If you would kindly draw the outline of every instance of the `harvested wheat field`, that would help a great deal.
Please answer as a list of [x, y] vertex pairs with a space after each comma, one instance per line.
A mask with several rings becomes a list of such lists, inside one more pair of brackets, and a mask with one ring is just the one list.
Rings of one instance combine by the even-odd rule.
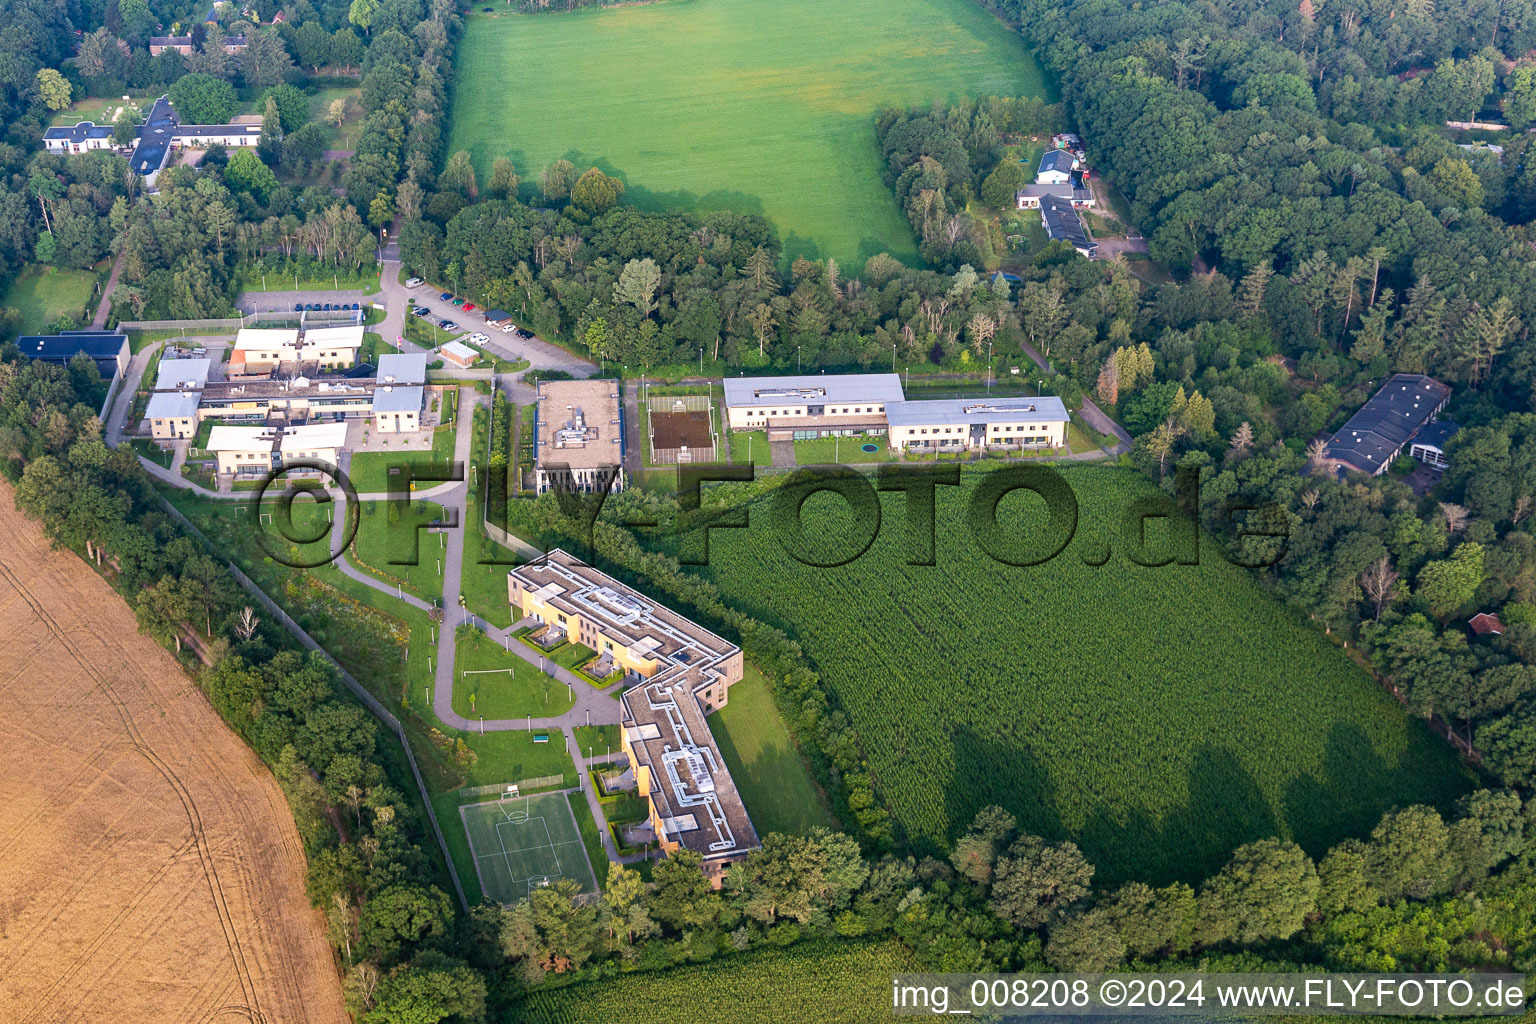
[[321, 917], [305, 901], [303, 850], [280, 788], [259, 760], [221, 721], [169, 654], [136, 631], [135, 618], [121, 599], [73, 553], [51, 552], [40, 529], [13, 509], [10, 488], [0, 485], [0, 750], [0, 1021], [15, 1024], [50, 1022], [343, 1022], [347, 1020]]

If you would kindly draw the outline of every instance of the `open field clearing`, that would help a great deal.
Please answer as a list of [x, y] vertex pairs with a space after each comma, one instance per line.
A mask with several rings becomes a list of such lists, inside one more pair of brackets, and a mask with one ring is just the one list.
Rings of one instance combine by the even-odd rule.
[[882, 181], [873, 121], [880, 109], [964, 96], [1040, 94], [1041, 78], [1020, 37], [968, 0], [672, 0], [660, 3], [537, 15], [472, 15], [458, 53], [450, 150], [470, 150], [483, 183], [495, 157], [508, 156], [531, 191], [543, 168], [560, 157], [620, 175], [627, 183], [626, 201], [646, 209], [699, 208], [763, 214], [776, 224], [790, 259], [799, 254], [861, 263], [880, 250], [915, 259], [915, 244], [908, 224]]
[[321, 916], [306, 903], [302, 847], [282, 792], [260, 761], [222, 722], [170, 655], [137, 631], [133, 615], [115, 592], [72, 554], [51, 552], [40, 530], [13, 509], [9, 487], [0, 487], [0, 645], [8, 654], [0, 673], [0, 731], [10, 755], [0, 767], [0, 858], [0, 1019], [15, 1024], [46, 1021], [347, 1021]]
[[[750, 529], [713, 531], [707, 575], [721, 586], [727, 603], [785, 629], [799, 641], [852, 720], [884, 800], [918, 849], [946, 847], [988, 802], [1004, 805], [1034, 834], [1075, 839], [1099, 869], [1094, 881], [1196, 879], [1213, 871], [1243, 842], [1277, 834], [1293, 837], [1315, 855], [1345, 836], [1366, 833], [1387, 808], [1419, 802], [1445, 805], [1470, 784], [1450, 749], [1406, 713], [1343, 653], [1204, 541], [1198, 566], [1139, 567], [1125, 559], [1120, 516], [1151, 487], [1131, 471], [1064, 467], [1079, 506], [1076, 536], [1058, 558], [1032, 568], [1003, 565], [980, 549], [966, 520], [968, 498], [984, 471], [965, 469], [961, 487], [939, 487], [936, 566], [912, 566], [904, 495], [885, 494], [880, 530], [866, 553], [838, 569], [806, 566], [788, 556], [770, 522], [770, 499], [752, 507]], [[846, 549], [853, 525], [844, 500], [822, 493], [804, 504], [805, 551], [823, 544]], [[1044, 503], [1021, 492], [1003, 499], [997, 515], [1023, 538], [1044, 522]], [[1155, 521], [1146, 530], [1154, 547], [1161, 535]]]

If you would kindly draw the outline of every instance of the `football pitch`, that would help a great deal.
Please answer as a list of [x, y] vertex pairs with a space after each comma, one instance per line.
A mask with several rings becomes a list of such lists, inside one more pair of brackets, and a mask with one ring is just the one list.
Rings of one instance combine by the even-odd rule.
[[882, 179], [873, 121], [882, 108], [917, 106], [961, 97], [1041, 95], [1042, 77], [1019, 34], [967, 0], [668, 0], [664, 2], [566, 12], [471, 15], [455, 61], [458, 73], [448, 148], [469, 151], [483, 183], [495, 157], [509, 157], [523, 181], [524, 198], [535, 198], [542, 168], [562, 157], [618, 175], [627, 183], [625, 202], [647, 210], [700, 209], [763, 214], [776, 224], [787, 256], [830, 257], [857, 266], [879, 251], [914, 260], [917, 252], [910, 228]]
[[566, 876], [580, 883], [583, 892], [597, 891], [593, 875], [565, 794], [558, 792], [526, 797], [513, 797], [460, 807], [460, 813], [484, 895], [507, 905], [525, 898], [532, 890]]

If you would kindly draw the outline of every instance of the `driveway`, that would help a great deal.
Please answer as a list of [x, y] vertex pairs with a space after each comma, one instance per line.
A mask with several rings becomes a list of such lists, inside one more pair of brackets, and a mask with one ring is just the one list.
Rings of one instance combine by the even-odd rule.
[[594, 375], [597, 369], [595, 365], [539, 338], [523, 339], [490, 327], [484, 321], [484, 310], [480, 307], [468, 313], [439, 297], [443, 290], [426, 284], [409, 289], [395, 281], [400, 265], [385, 261], [382, 281], [390, 312], [407, 300], [426, 308], [438, 319], [447, 318], [460, 324], [466, 330], [454, 336], [459, 337], [466, 333], [483, 332], [492, 340], [481, 346], [505, 359], [528, 359], [533, 369], [559, 370], [583, 378]]

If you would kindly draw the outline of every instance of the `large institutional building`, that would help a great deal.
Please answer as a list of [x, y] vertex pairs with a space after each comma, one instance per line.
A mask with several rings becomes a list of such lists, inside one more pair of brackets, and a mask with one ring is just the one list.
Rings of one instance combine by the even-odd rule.
[[[350, 367], [357, 353], [349, 338], [335, 340], [327, 329], [309, 331], [303, 344], [293, 331], [243, 331], [230, 369], [244, 368], [238, 379], [210, 380], [211, 360], [204, 358], [162, 358], [144, 416], [151, 438], [166, 441], [194, 437], [203, 421], [211, 418], [224, 425], [249, 424], [278, 427], [369, 418], [372, 429], [380, 433], [406, 433], [421, 429], [427, 389], [427, 354], [383, 354], [374, 377], [326, 376], [273, 376], [274, 370], [343, 360]], [[264, 359], [259, 365], [248, 359], [254, 352]], [[315, 352], [317, 360], [307, 360], [308, 352]]]
[[1325, 465], [1337, 472], [1353, 471], [1376, 475], [1386, 472], [1395, 458], [1413, 441], [1413, 455], [1440, 468], [1445, 466], [1443, 447], [1455, 433], [1455, 427], [1430, 429], [1452, 394], [1451, 388], [1426, 375], [1401, 373], [1393, 375], [1327, 443], [1323, 459]]
[[960, 400], [906, 400], [898, 374], [813, 375], [725, 379], [724, 384], [728, 421], [733, 430], [765, 430], [770, 441], [833, 437], [884, 437], [892, 451], [924, 452], [951, 449], [1011, 449], [1059, 447], [1065, 445], [1069, 414], [1060, 399], [1050, 396]]
[[619, 383], [615, 380], [540, 381], [537, 393], [534, 429], [535, 439], [536, 493], [542, 494], [554, 487], [588, 493], [598, 490], [606, 479], [609, 491], [621, 491], [626, 484], [623, 468], [624, 442]]
[[[159, 173], [166, 165], [173, 149], [180, 147], [206, 148], [213, 145], [232, 147], [253, 147], [259, 143], [262, 131], [261, 118], [254, 118], [251, 123], [212, 125], [183, 125], [167, 97], [162, 96], [153, 105], [144, 124], [139, 126], [129, 159], [130, 169], [152, 188]], [[45, 131], [43, 141], [48, 152], [63, 154], [79, 154], [97, 150], [113, 150], [114, 125], [98, 125], [86, 120], [71, 126], [52, 127]]]
[[634, 770], [639, 794], [647, 800], [650, 823], [664, 852], [691, 849], [702, 856], [705, 876], [718, 888], [728, 865], [743, 859], [760, 842], [704, 716], [727, 703], [729, 687], [743, 677], [743, 660], [740, 648], [558, 549], [538, 561], [509, 570], [509, 601], [514, 608], [593, 650], [616, 671], [638, 682], [621, 694], [622, 749]]

